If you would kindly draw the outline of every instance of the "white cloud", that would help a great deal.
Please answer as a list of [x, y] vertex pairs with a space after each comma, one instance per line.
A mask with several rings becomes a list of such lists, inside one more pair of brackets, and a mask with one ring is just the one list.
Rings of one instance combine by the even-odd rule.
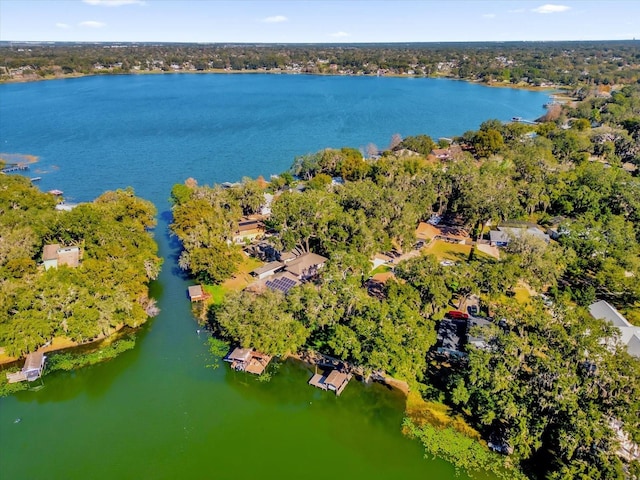
[[278, 15], [274, 16], [270, 16], [263, 19], [262, 18], [262, 22], [267, 23], [279, 23], [288, 21], [288, 17], [281, 15]]
[[342, 38], [350, 36], [350, 34], [346, 32], [341, 31], [339, 32], [331, 33], [330, 36], [336, 38]]
[[543, 14], [557, 13], [564, 12], [570, 9], [570, 6], [550, 4], [546, 4], [539, 7], [532, 9], [532, 12]]
[[70, 28], [70, 25], [69, 25], [65, 23], [56, 23], [55, 25], [57, 28], [66, 29]]
[[483, 14], [482, 17], [484, 18], [491, 19], [496, 17], [496, 14], [490, 13], [488, 14]]
[[142, 0], [83, 0], [83, 2], [89, 5], [97, 6], [116, 7], [126, 5], [146, 5], [146, 1]]
[[84, 21], [77, 24], [82, 27], [95, 28], [101, 28], [106, 26], [106, 24], [102, 22], [94, 21]]

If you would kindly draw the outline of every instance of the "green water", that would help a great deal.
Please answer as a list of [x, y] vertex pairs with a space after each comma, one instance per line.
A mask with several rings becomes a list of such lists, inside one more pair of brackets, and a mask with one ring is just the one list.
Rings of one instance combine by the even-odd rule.
[[[23, 392], [0, 401], [0, 478], [7, 479], [220, 478], [253, 475], [263, 478], [326, 478], [331, 471], [335, 478], [374, 479], [413, 478], [454, 479], [454, 468], [444, 461], [423, 459], [422, 446], [400, 435], [403, 407], [403, 395], [378, 384], [365, 385], [352, 380], [340, 398], [306, 384], [313, 371], [297, 362], [285, 362], [267, 384], [248, 374], [231, 371], [225, 362], [214, 368], [206, 347], [207, 335], [198, 332], [185, 295], [186, 281], [176, 274], [169, 261], [152, 290], [163, 312], [140, 331], [136, 348], [109, 362], [69, 373], [59, 371], [44, 378], [45, 389], [35, 392]], [[157, 235], [161, 248], [170, 257], [177, 252], [165, 235]], [[167, 226], [161, 222], [159, 233]]]

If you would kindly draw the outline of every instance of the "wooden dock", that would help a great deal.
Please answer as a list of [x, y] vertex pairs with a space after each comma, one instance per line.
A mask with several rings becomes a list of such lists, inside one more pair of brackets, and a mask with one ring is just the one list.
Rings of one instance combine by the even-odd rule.
[[43, 352], [35, 352], [28, 354], [25, 360], [25, 363], [21, 371], [13, 373], [7, 373], [7, 377], [8, 383], [17, 383], [25, 380], [30, 382], [38, 379], [42, 374], [45, 365], [46, 357]]
[[236, 348], [226, 356], [224, 360], [231, 363], [231, 368], [235, 370], [242, 371], [258, 375], [262, 374], [265, 370], [270, 362], [272, 357], [266, 354], [249, 349]]
[[328, 373], [315, 373], [309, 381], [308, 383], [311, 385], [326, 391], [326, 390], [333, 391], [338, 396], [343, 392], [346, 386], [352, 377], [351, 373], [347, 373], [337, 370], [332, 370]]
[[29, 169], [29, 166], [24, 164], [14, 164], [16, 165], [11, 165], [6, 167], [1, 170], [2, 173], [7, 173], [19, 171], [24, 171]]

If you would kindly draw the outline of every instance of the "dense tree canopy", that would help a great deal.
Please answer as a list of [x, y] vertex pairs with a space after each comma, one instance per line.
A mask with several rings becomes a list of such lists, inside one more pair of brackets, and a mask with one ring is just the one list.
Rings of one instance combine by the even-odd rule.
[[[612, 342], [618, 331], [588, 315], [584, 307], [598, 298], [606, 299], [636, 322], [640, 298], [640, 183], [627, 164], [640, 164], [636, 148], [639, 87], [623, 87], [606, 98], [590, 99], [560, 108], [555, 120], [536, 125], [504, 124], [494, 119], [454, 140], [464, 153], [446, 161], [429, 155], [434, 145], [427, 135], [397, 140], [396, 148], [365, 158], [353, 149], [328, 149], [296, 158], [290, 171], [298, 177], [271, 183], [275, 197], [268, 222], [272, 235], [269, 240], [276, 249], [297, 249], [326, 255], [330, 260], [317, 277], [286, 294], [238, 292], [210, 310], [210, 322], [216, 334], [232, 342], [276, 354], [311, 349], [347, 360], [365, 372], [384, 372], [405, 380], [428, 400], [443, 401], [486, 439], [498, 439], [513, 449], [513, 458], [531, 478], [620, 478], [637, 464], [624, 464], [618, 459], [615, 420], [634, 441], [640, 440], [639, 408], [640, 364]], [[539, 235], [515, 235], [496, 259], [475, 251], [451, 264], [433, 255], [413, 253], [393, 263], [393, 278], [382, 285], [368, 282], [371, 272], [370, 258], [376, 253], [403, 254], [414, 250], [418, 222], [428, 220], [435, 212], [473, 232], [472, 241], [487, 243], [487, 228], [498, 224], [548, 227], [555, 239], [548, 241]], [[174, 230], [184, 242], [186, 255], [193, 255], [195, 243], [212, 264], [221, 264], [214, 240], [222, 244], [240, 213], [240, 192], [175, 186]], [[494, 319], [470, 333], [484, 342], [485, 348], [467, 344], [464, 357], [443, 359], [434, 349], [438, 321], [474, 294], [480, 298], [484, 315]], [[515, 291], [524, 286], [551, 297], [544, 301], [535, 295], [517, 299]], [[414, 433], [425, 440], [434, 432], [416, 427]], [[329, 181], [340, 174], [345, 182]]]
[[[71, 211], [56, 211], [54, 196], [40, 192], [24, 177], [1, 175], [0, 183], [0, 343], [11, 356], [32, 351], [58, 335], [82, 343], [110, 333], [123, 325], [137, 327], [146, 321], [152, 301], [148, 296], [148, 282], [157, 277], [162, 262], [156, 255], [157, 247], [148, 230], [155, 226], [155, 207], [149, 202], [136, 197], [131, 189], [106, 192], [91, 203], [80, 204]], [[79, 267], [60, 266], [46, 271], [39, 265], [44, 244], [81, 247], [82, 259]]]

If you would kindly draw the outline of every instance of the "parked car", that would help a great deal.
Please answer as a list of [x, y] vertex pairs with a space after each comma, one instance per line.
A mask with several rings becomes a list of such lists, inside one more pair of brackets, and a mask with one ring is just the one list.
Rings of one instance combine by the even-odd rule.
[[468, 319], [469, 315], [466, 313], [460, 311], [452, 310], [454, 311], [449, 311], [447, 314], [448, 317], [455, 319]]
[[478, 305], [470, 305], [467, 310], [468, 310], [469, 314], [476, 317], [479, 311]]

